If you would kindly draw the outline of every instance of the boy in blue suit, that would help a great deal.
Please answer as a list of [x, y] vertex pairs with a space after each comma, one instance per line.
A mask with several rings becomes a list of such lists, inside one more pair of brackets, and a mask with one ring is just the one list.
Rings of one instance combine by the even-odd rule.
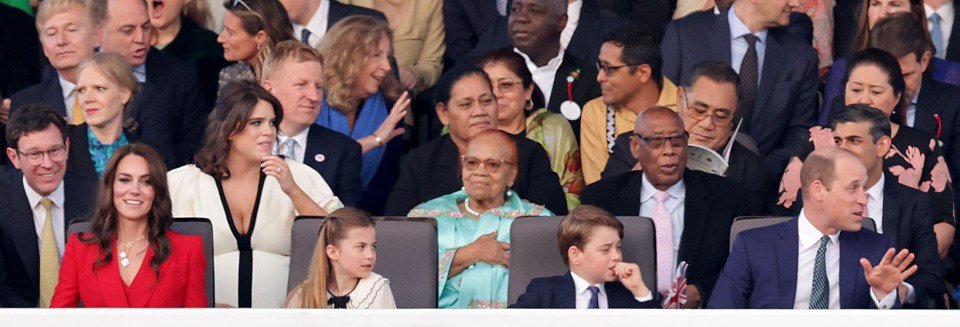
[[584, 205], [572, 211], [560, 224], [558, 231], [558, 243], [561, 255], [570, 269], [568, 273], [561, 276], [535, 278], [529, 283], [526, 291], [511, 308], [565, 308], [588, 309], [624, 308], [654, 308], [659, 306], [654, 295], [643, 282], [640, 269], [636, 263], [623, 263], [620, 248], [623, 235], [623, 224], [611, 214], [597, 207]]

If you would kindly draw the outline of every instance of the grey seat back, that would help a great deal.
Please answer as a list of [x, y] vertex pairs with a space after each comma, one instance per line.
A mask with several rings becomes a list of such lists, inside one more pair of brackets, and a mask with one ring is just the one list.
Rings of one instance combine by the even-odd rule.
[[[735, 218], [730, 231], [730, 242], [729, 247], [731, 251], [738, 234], [743, 231], [784, 222], [795, 218], [791, 216], [743, 216]], [[876, 225], [874, 219], [866, 217], [862, 222], [862, 227], [872, 231], [876, 231]]]
[[[208, 302], [208, 307], [215, 307], [215, 282], [213, 240], [213, 236], [212, 225], [209, 219], [205, 218], [185, 217], [183, 218], [175, 218], [171, 227], [172, 230], [182, 234], [200, 236], [203, 241], [204, 252], [206, 259], [205, 286]], [[87, 233], [91, 231], [91, 223], [88, 221], [77, 221], [70, 225], [68, 229], [68, 235], [81, 232]]]
[[[437, 308], [437, 267], [438, 253], [435, 220], [426, 218], [386, 217], [376, 217], [377, 243], [377, 260], [374, 271], [390, 280], [394, 298], [398, 308]], [[288, 281], [288, 292], [304, 281], [307, 276], [323, 218], [302, 216], [295, 219], [291, 237], [291, 257]]]
[[[522, 217], [514, 221], [511, 227], [510, 274], [508, 284], [508, 303], [512, 304], [516, 302], [518, 297], [525, 292], [527, 286], [533, 278], [561, 275], [569, 270], [561, 256], [557, 239], [557, 231], [562, 217]], [[626, 216], [616, 218], [624, 224], [624, 236], [622, 242], [622, 253], [624, 262], [636, 263], [640, 266], [645, 284], [651, 289], [656, 289], [656, 264], [655, 233], [653, 221], [646, 217]]]

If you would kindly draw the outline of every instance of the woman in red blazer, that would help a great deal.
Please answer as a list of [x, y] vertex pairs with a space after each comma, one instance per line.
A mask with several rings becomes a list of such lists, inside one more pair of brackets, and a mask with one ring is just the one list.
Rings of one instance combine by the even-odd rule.
[[117, 149], [108, 163], [100, 188], [97, 211], [92, 220], [92, 232], [71, 235], [62, 260], [58, 283], [50, 307], [77, 307], [82, 301], [83, 307], [206, 307], [205, 280], [206, 263], [201, 238], [177, 233], [169, 229], [173, 220], [166, 178], [166, 168], [160, 156], [147, 145], [135, 143]]

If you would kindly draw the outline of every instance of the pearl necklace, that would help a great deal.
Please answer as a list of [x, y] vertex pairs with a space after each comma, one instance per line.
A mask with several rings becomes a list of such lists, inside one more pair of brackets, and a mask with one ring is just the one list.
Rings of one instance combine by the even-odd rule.
[[[131, 242], [127, 242], [119, 241], [123, 243], [124, 249], [120, 251], [118, 255], [120, 259], [119, 263], [120, 263], [121, 267], [125, 268], [130, 265], [130, 261], [127, 252], [129, 252], [136, 243], [145, 238], [144, 235], [140, 235], [137, 239]], [[142, 252], [137, 253], [137, 255], [142, 255], [146, 250], [145, 248]]]
[[467, 197], [464, 201], [464, 209], [470, 214], [479, 217], [481, 213], [471, 208], [469, 204], [469, 197]]

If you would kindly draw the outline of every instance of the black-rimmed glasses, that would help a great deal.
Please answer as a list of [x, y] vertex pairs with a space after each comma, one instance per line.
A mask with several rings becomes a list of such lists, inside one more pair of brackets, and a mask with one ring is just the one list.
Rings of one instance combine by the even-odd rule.
[[622, 68], [627, 67], [640, 65], [642, 64], [625, 64], [617, 66], [610, 66], [602, 63], [598, 61], [596, 65], [597, 70], [600, 71], [604, 72], [605, 75], [609, 76], [614, 72]]
[[685, 130], [684, 132], [678, 135], [670, 136], [644, 136], [638, 133], [633, 132], [633, 136], [637, 137], [644, 141], [651, 148], [657, 149], [662, 147], [668, 140], [673, 147], [685, 147], [688, 139], [689, 135]]

